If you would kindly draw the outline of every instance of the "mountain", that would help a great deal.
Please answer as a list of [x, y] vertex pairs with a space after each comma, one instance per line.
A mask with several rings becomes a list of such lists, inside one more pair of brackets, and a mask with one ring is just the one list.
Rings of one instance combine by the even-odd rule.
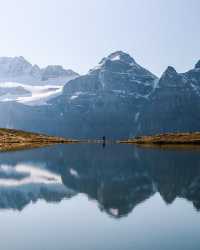
[[60, 133], [75, 137], [96, 137], [104, 135], [114, 138], [123, 137], [128, 137], [134, 135], [134, 126], [137, 121], [140, 107], [144, 105], [155, 88], [158, 80], [156, 76], [138, 64], [136, 62], [131, 56], [121, 51], [118, 51], [101, 60], [97, 67], [90, 70], [88, 74], [79, 77], [67, 83], [64, 87], [62, 95], [50, 102], [54, 111], [54, 117], [60, 125]]
[[138, 64], [131, 56], [126, 53], [121, 51], [117, 51], [103, 58], [98, 65], [89, 71], [86, 75], [80, 76], [68, 82], [62, 89], [58, 90], [59, 96], [54, 95], [55, 98], [48, 98], [40, 102], [40, 106], [29, 107], [22, 104], [31, 104], [30, 96], [21, 98], [21, 103], [11, 102], [5, 102], [0, 104], [0, 126], [47, 133], [54, 135], [65, 136], [75, 138], [98, 138], [104, 135], [109, 138], [114, 139], [124, 139], [132, 137], [136, 135], [161, 133], [166, 132], [187, 132], [200, 130], [199, 120], [200, 118], [200, 61], [196, 64], [194, 68], [184, 73], [178, 73], [173, 67], [169, 66], [159, 79], [152, 73]]
[[67, 70], [62, 67], [63, 66], [56, 65], [52, 65], [48, 66], [45, 68], [41, 68], [37, 65], [33, 65], [27, 61], [24, 57], [20, 56], [21, 57], [0, 57], [0, 82], [15, 82], [28, 84], [35, 85], [39, 85], [54, 84], [58, 85], [61, 84], [63, 85], [70, 80], [75, 78], [80, 75], [75, 72], [69, 69]]
[[200, 117], [200, 61], [196, 64], [195, 68], [185, 73], [177, 73], [173, 67], [168, 67], [159, 80], [157, 87], [150, 97], [148, 101], [142, 109], [141, 111], [142, 113], [138, 122], [137, 133], [142, 134], [150, 134], [168, 132], [186, 132], [199, 131], [200, 129], [199, 121]]
[[65, 86], [64, 91], [64, 95], [68, 96], [71, 100], [75, 99], [74, 95], [78, 93], [77, 99], [82, 95], [101, 94], [105, 92], [110, 92], [114, 95], [121, 97], [131, 96], [137, 99], [142, 98], [147, 98], [153, 89], [155, 84], [157, 77], [150, 72], [139, 65], [135, 61], [131, 56], [121, 51], [117, 51], [102, 59], [99, 64], [95, 68], [91, 69], [87, 75], [79, 77]]
[[26, 106], [14, 103], [5, 103], [0, 106], [0, 111], [7, 109], [6, 114], [2, 115], [1, 126], [13, 127], [27, 130], [44, 132], [56, 135], [63, 135], [71, 137], [80, 138], [91, 137], [95, 138], [104, 135], [114, 138], [122, 138], [134, 135], [134, 126], [138, 119], [138, 113], [141, 107], [146, 103], [156, 86], [158, 79], [156, 76], [141, 66], [129, 55], [121, 51], [117, 51], [102, 59], [99, 64], [85, 75], [70, 81], [64, 86], [63, 93], [58, 97], [47, 102], [45, 106], [35, 107], [30, 108]]
[[59, 95], [62, 91], [63, 85], [69, 81], [79, 76], [79, 75], [70, 69], [66, 70], [62, 66], [56, 65], [50, 65], [45, 68], [40, 68], [36, 65], [30, 64], [27, 60], [22, 57], [0, 57], [0, 102], [14, 101], [28, 105], [45, 105], [48, 100]]

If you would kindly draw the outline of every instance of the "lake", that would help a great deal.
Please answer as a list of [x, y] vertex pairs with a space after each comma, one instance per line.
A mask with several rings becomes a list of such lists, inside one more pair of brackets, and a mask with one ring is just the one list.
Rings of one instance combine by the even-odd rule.
[[1, 223], [0, 232], [0, 245], [2, 250], [17, 250], [21, 249], [36, 250], [131, 250], [200, 250], [200, 150], [153, 149], [136, 147], [131, 145], [106, 145], [75, 144], [71, 145], [60, 145], [37, 149], [14, 152], [0, 153], [0, 219]]

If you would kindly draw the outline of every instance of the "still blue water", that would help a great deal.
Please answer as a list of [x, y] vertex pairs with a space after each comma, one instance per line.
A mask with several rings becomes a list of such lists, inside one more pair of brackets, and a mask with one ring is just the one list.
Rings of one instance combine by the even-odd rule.
[[99, 145], [90, 145], [61, 145], [45, 148], [0, 154], [0, 249], [7, 250], [25, 249], [30, 250], [123, 250], [172, 250], [200, 250], [200, 245], [200, 150], [175, 150], [143, 149], [128, 145], [109, 145], [104, 148]]

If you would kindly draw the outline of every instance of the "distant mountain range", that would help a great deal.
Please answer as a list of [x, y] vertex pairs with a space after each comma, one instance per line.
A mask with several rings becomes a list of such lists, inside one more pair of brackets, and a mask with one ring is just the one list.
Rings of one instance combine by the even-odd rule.
[[13, 102], [5, 102], [0, 104], [0, 127], [10, 127], [77, 138], [96, 138], [104, 135], [111, 138], [126, 138], [142, 134], [147, 134], [167, 132], [184, 132], [200, 130], [199, 120], [200, 116], [200, 60], [193, 69], [185, 73], [177, 73], [173, 67], [168, 67], [160, 79], [152, 73], [141, 66], [129, 55], [121, 51], [117, 51], [102, 59], [98, 65], [92, 69], [85, 75], [77, 77], [66, 84], [59, 96], [45, 101], [44, 105], [28, 107], [29, 106]]
[[50, 65], [44, 68], [40, 68], [38, 65], [33, 65], [27, 61], [24, 57], [0, 57], [0, 102], [11, 101], [15, 101], [29, 105], [42, 105], [46, 104], [46, 101], [54, 97], [59, 95], [62, 91], [63, 85], [69, 81], [79, 76], [79, 74], [70, 69], [65, 69], [61, 66], [57, 65]]
[[71, 80], [79, 76], [78, 73], [75, 72], [70, 69], [64, 69], [62, 66], [58, 65], [50, 65], [44, 68], [41, 68], [37, 65], [33, 65], [27, 61], [24, 57], [20, 56], [21, 57], [0, 57], [0, 82], [13, 82], [29, 84], [34, 85], [39, 85], [54, 84], [58, 85], [60, 84], [64, 85], [67, 81]]

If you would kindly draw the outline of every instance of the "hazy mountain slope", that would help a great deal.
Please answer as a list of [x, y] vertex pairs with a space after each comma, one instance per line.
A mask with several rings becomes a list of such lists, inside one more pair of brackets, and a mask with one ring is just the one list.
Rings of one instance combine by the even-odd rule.
[[21, 57], [0, 57], [0, 82], [15, 82], [34, 85], [39, 85], [54, 84], [58, 85], [62, 84], [63, 85], [70, 80], [71, 80], [77, 77], [78, 75], [77, 73], [69, 69], [65, 69], [61, 66], [57, 65], [52, 65], [48, 66], [45, 68], [41, 68], [37, 65], [33, 65], [27, 61], [24, 57], [20, 56]]
[[142, 109], [142, 114], [138, 122], [138, 133], [144, 134], [148, 134], [164, 132], [171, 132], [196, 131], [200, 130], [200, 126], [199, 122], [200, 118], [200, 65], [196, 64], [195, 68], [185, 73], [180, 74], [176, 72], [175, 68], [168, 67], [161, 77], [155, 90], [152, 94], [145, 106]]

